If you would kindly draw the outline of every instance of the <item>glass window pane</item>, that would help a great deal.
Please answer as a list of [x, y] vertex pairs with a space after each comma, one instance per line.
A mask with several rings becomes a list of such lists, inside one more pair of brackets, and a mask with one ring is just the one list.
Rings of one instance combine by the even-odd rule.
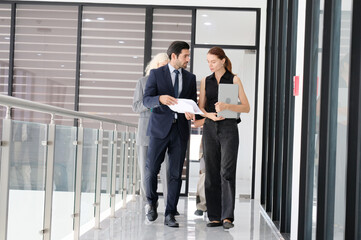
[[216, 10], [197, 10], [196, 19], [196, 44], [210, 44], [233, 45], [243, 45], [254, 46], [256, 43], [256, 20], [257, 16], [255, 11], [238, 11]]
[[[186, 42], [191, 46], [192, 20], [192, 10], [166, 9], [154, 9], [153, 16], [152, 46], [152, 56], [162, 52], [166, 52], [169, 46], [172, 42], [177, 40]], [[187, 178], [186, 174], [187, 159], [184, 163], [182, 175], [182, 180]], [[163, 185], [160, 180], [158, 183], [158, 192], [163, 192]], [[185, 191], [184, 185], [186, 184], [182, 183], [181, 194]], [[189, 72], [190, 68], [190, 64], [188, 64], [187, 69]], [[160, 175], [157, 176], [160, 178]]]
[[335, 204], [334, 223], [334, 239], [340, 240], [344, 239], [345, 221], [346, 180], [347, 138], [347, 133], [348, 97], [349, 87], [348, 89], [350, 60], [350, 45], [352, 13], [351, 9], [352, 1], [350, 0], [342, 0], [341, 19], [340, 44], [339, 80], [338, 99], [337, 128], [337, 136], [336, 159]]
[[54, 185], [52, 215], [52, 231], [51, 235], [52, 239], [62, 239], [67, 236], [73, 236], [73, 218], [70, 216], [73, 214], [74, 206], [74, 193], [75, 189], [74, 185], [75, 177], [75, 165], [76, 147], [73, 143], [76, 139], [77, 130], [75, 127], [61, 126], [57, 125], [56, 128], [54, 170], [54, 180], [53, 187]]
[[89, 222], [94, 219], [94, 212], [95, 192], [96, 177], [97, 147], [96, 143], [98, 133], [96, 129], [92, 129], [84, 128], [84, 142], [83, 147], [82, 168], [81, 201], [81, 209], [80, 218], [81, 228]]
[[7, 4], [0, 4], [0, 94], [6, 94], [7, 96], [8, 88], [8, 78], [9, 60], [10, 38], [10, 33], [11, 11], [11, 5]]
[[43, 229], [45, 175], [45, 158], [46, 148], [40, 143], [46, 140], [47, 132], [47, 125], [24, 122], [13, 121], [12, 138], [10, 145], [10, 177], [9, 186], [10, 184], [9, 201], [8, 239], [42, 239], [43, 237], [38, 232]]
[[102, 156], [103, 154], [101, 161], [102, 161], [101, 168], [101, 214], [110, 208], [110, 201], [111, 185], [112, 163], [112, 151], [113, 143], [112, 145], [113, 137], [113, 131], [104, 131], [103, 134], [103, 145]]
[[[16, 34], [14, 64], [14, 88], [13, 96], [33, 101], [39, 102], [73, 110], [74, 106], [75, 78], [77, 31], [77, 17], [78, 11], [76, 6], [44, 5], [27, 5], [17, 4], [16, 21]], [[66, 119], [67, 122], [71, 123], [73, 119]], [[40, 119], [44, 115], [39, 115]]]
[[[3, 124], [3, 120], [5, 116], [6, 110], [7, 109], [2, 106], [0, 106], [0, 140], [3, 140], [2, 137]], [[2, 161], [2, 149], [0, 146], [0, 161]], [[1, 171], [1, 163], [0, 165], [0, 173]]]
[[95, 7], [84, 7], [83, 12], [83, 17], [81, 66], [79, 110], [83, 112], [87, 112], [129, 122], [137, 123], [138, 118], [138, 114], [134, 113], [131, 109], [134, 90], [138, 79], [143, 75], [144, 47], [145, 15], [145, 9], [141, 8]]
[[192, 10], [165, 9], [154, 9], [153, 17], [152, 48], [152, 56], [162, 52], [166, 52], [171, 42], [178, 40], [184, 41], [190, 44], [191, 42], [192, 18]]
[[317, 211], [317, 203], [318, 179], [319, 157], [319, 152], [320, 138], [319, 140], [320, 132], [320, 112], [321, 94], [320, 96], [321, 91], [321, 87], [322, 81], [321, 77], [322, 71], [322, 54], [323, 32], [323, 28], [324, 12], [323, 14], [324, 4], [324, 0], [320, 0], [320, 8], [322, 11], [320, 11], [319, 20], [318, 46], [318, 51], [317, 74], [317, 79], [314, 79], [314, 81], [317, 81], [316, 103], [316, 113], [315, 146], [314, 166], [313, 193], [313, 197], [312, 220], [312, 239], [316, 238]]

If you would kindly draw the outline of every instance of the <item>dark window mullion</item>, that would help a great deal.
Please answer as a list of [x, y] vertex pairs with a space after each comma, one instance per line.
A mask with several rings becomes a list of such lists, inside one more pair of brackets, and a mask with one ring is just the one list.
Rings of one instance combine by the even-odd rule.
[[11, 13], [10, 40], [9, 59], [9, 63], [8, 82], [8, 95], [11, 96], [12, 96], [13, 90], [13, 85], [14, 65], [14, 61], [15, 41], [15, 37], [16, 13], [16, 9], [17, 5], [16, 3], [12, 3], [11, 6]]
[[297, 42], [297, 30], [298, 8], [298, 0], [289, 0], [288, 13], [287, 47], [286, 66], [285, 99], [285, 119], [284, 142], [283, 166], [282, 173], [283, 178], [282, 185], [282, 199], [281, 206], [282, 210], [280, 218], [280, 231], [286, 233], [290, 233], [291, 219], [291, 209], [292, 187], [292, 175], [293, 143], [294, 115], [294, 101], [295, 99], [293, 95], [293, 76], [295, 75]]
[[319, 27], [320, 4], [320, 0], [307, 0], [306, 5], [305, 41], [304, 52], [304, 69], [302, 110], [301, 150], [300, 169], [299, 202], [298, 235], [298, 239], [312, 239], [312, 221], [313, 199], [314, 169], [315, 145], [316, 108], [317, 73], [318, 53]]
[[267, 13], [267, 17], [266, 40], [265, 66], [264, 100], [263, 122], [262, 151], [262, 167], [261, 172], [262, 170], [261, 179], [261, 204], [265, 204], [267, 199], [266, 200], [267, 190], [267, 180], [268, 146], [269, 119], [270, 97], [270, 71], [272, 55], [272, 50], [271, 52], [273, 23], [272, 25], [273, 18], [273, 0], [268, 0]]
[[[75, 83], [75, 92], [74, 107], [74, 111], [79, 111], [79, 104], [80, 84], [80, 77], [81, 57], [81, 52], [82, 32], [82, 22], [83, 6], [79, 4], [78, 9], [78, 24], [77, 35], [76, 64]], [[74, 126], [78, 126], [78, 120], [74, 118]]]
[[196, 26], [196, 9], [192, 9], [192, 23], [191, 40], [191, 50], [190, 54], [191, 54], [190, 68], [190, 72], [194, 73], [193, 72], [193, 68], [194, 62], [193, 64], [194, 54], [194, 48], [196, 44], [195, 40]]
[[275, 0], [273, 3], [273, 15], [274, 23], [273, 21], [274, 30], [273, 28], [272, 51], [271, 73], [270, 84], [270, 110], [269, 117], [270, 115], [269, 124], [269, 133], [268, 154], [267, 177], [267, 191], [266, 212], [272, 212], [273, 202], [273, 181], [274, 177], [273, 172], [274, 167], [275, 133], [275, 127], [276, 97], [277, 75], [278, 51], [277, 52], [278, 46], [279, 18], [279, 0]]
[[351, 55], [349, 90], [348, 121], [348, 138], [347, 161], [346, 210], [345, 239], [361, 239], [361, 157], [361, 115], [360, 111], [361, 105], [361, 55], [361, 29], [359, 25], [361, 21], [361, 1], [355, 0], [353, 2], [352, 26], [351, 47], [350, 51]]
[[[256, 27], [256, 44], [257, 48], [256, 59], [256, 66], [255, 75], [256, 73], [255, 80], [256, 80], [255, 85], [254, 116], [254, 126], [257, 126], [258, 116], [258, 101], [259, 71], [259, 56], [260, 40], [259, 35], [260, 37], [260, 17], [261, 11], [259, 8], [257, 11], [256, 22], [257, 20]], [[256, 163], [257, 141], [257, 127], [254, 127], [253, 137], [254, 135], [253, 144], [253, 153], [252, 160], [251, 189], [251, 199], [255, 199], [255, 193]]]
[[287, 0], [280, 0], [279, 21], [279, 33], [278, 50], [277, 81], [276, 92], [277, 90], [276, 99], [276, 111], [275, 134], [275, 145], [274, 176], [273, 203], [272, 216], [274, 221], [280, 221], [281, 203], [281, 189], [283, 157], [284, 137], [283, 139], [284, 127], [284, 115], [285, 73], [286, 43], [287, 21]]
[[330, 0], [325, 2], [323, 34], [322, 69], [321, 99], [320, 130], [320, 140], [318, 180], [316, 238], [319, 239], [333, 239], [335, 192], [335, 167], [336, 163], [337, 127], [338, 88], [340, 39], [341, 7], [341, 0]]
[[144, 37], [144, 61], [143, 70], [145, 76], [145, 69], [151, 59], [152, 49], [152, 41], [153, 21], [153, 7], [147, 7], [146, 10], [145, 30]]

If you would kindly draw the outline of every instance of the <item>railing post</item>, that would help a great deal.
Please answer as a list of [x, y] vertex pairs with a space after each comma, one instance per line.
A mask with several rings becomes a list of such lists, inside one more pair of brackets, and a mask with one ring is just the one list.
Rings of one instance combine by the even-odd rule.
[[133, 167], [132, 184], [132, 192], [133, 194], [132, 201], [135, 201], [136, 199], [135, 195], [136, 191], [136, 187], [137, 169], [137, 157], [135, 143], [135, 133], [132, 133], [132, 146], [131, 150], [133, 163]]
[[123, 208], [126, 208], [127, 196], [127, 183], [128, 167], [129, 151], [128, 147], [129, 139], [129, 127], [127, 126], [126, 128], [124, 150], [124, 163], [123, 168], [124, 166], [123, 186]]
[[100, 124], [98, 135], [98, 139], [96, 143], [97, 145], [98, 152], [97, 156], [96, 183], [96, 193], [94, 207], [95, 205], [95, 228], [99, 229], [100, 227], [100, 218], [101, 190], [101, 174], [102, 160], [103, 140], [103, 125], [101, 121]]
[[44, 214], [44, 222], [42, 231], [44, 240], [51, 240], [51, 228], [52, 214], [53, 192], [53, 182], [54, 168], [55, 138], [56, 130], [56, 126], [54, 122], [54, 116], [55, 115], [51, 114], [51, 120], [48, 126], [48, 131], [46, 145], [47, 149], [46, 170], [45, 191]]
[[112, 158], [112, 162], [111, 181], [111, 217], [115, 217], [115, 213], [116, 197], [115, 193], [116, 189], [116, 167], [117, 149], [117, 126], [115, 123], [115, 128], [113, 134], [113, 142], [112, 147], [113, 153]]
[[125, 133], [123, 132], [121, 133], [120, 150], [120, 154], [119, 152], [120, 159], [120, 163], [119, 170], [120, 168], [119, 175], [119, 188], [118, 190], [119, 192], [122, 196], [123, 198], [123, 190], [124, 170], [124, 162], [125, 156], [124, 158], [125, 147], [124, 149], [125, 143]]
[[0, 212], [3, 214], [0, 214], [0, 240], [7, 240], [8, 214], [9, 190], [9, 178], [10, 156], [11, 133], [12, 131], [12, 121], [10, 115], [10, 107], [6, 107], [6, 115], [3, 121], [2, 138], [1, 144], [2, 152], [1, 160], [0, 165], [1, 163], [0, 182]]
[[84, 131], [82, 123], [82, 119], [79, 119], [79, 125], [78, 129], [77, 140], [74, 144], [78, 145], [77, 146], [77, 151], [76, 149], [77, 155], [76, 171], [75, 188], [75, 202], [73, 218], [74, 218], [74, 240], [78, 240], [80, 236], [80, 218], [81, 196], [81, 188], [82, 166], [82, 160], [84, 141]]

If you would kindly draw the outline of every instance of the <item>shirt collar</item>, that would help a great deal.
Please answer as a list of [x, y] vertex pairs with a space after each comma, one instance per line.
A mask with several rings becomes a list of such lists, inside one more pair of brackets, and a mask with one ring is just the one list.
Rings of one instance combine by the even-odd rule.
[[[174, 72], [175, 68], [169, 63], [168, 64], [169, 70], [171, 74]], [[182, 74], [182, 70], [180, 67], [178, 70], [180, 74]]]

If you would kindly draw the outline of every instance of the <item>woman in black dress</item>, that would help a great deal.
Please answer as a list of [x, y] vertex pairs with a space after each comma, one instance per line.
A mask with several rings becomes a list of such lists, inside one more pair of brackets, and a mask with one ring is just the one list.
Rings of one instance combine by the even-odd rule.
[[[206, 225], [209, 227], [223, 226], [225, 230], [233, 227], [234, 216], [235, 196], [236, 167], [238, 152], [239, 138], [237, 124], [237, 119], [227, 119], [217, 116], [217, 112], [228, 110], [241, 113], [242, 112], [247, 113], [251, 110], [240, 78], [232, 73], [232, 65], [222, 48], [214, 47], [208, 51], [207, 58], [208, 64], [210, 69], [213, 74], [203, 79], [201, 83], [199, 106], [206, 118], [203, 129], [203, 138], [204, 156], [207, 174], [206, 173], [205, 188], [208, 216], [210, 222]], [[222, 102], [218, 102], [218, 87], [220, 83], [225, 84], [238, 84], [238, 98], [242, 104], [229, 104]]]

